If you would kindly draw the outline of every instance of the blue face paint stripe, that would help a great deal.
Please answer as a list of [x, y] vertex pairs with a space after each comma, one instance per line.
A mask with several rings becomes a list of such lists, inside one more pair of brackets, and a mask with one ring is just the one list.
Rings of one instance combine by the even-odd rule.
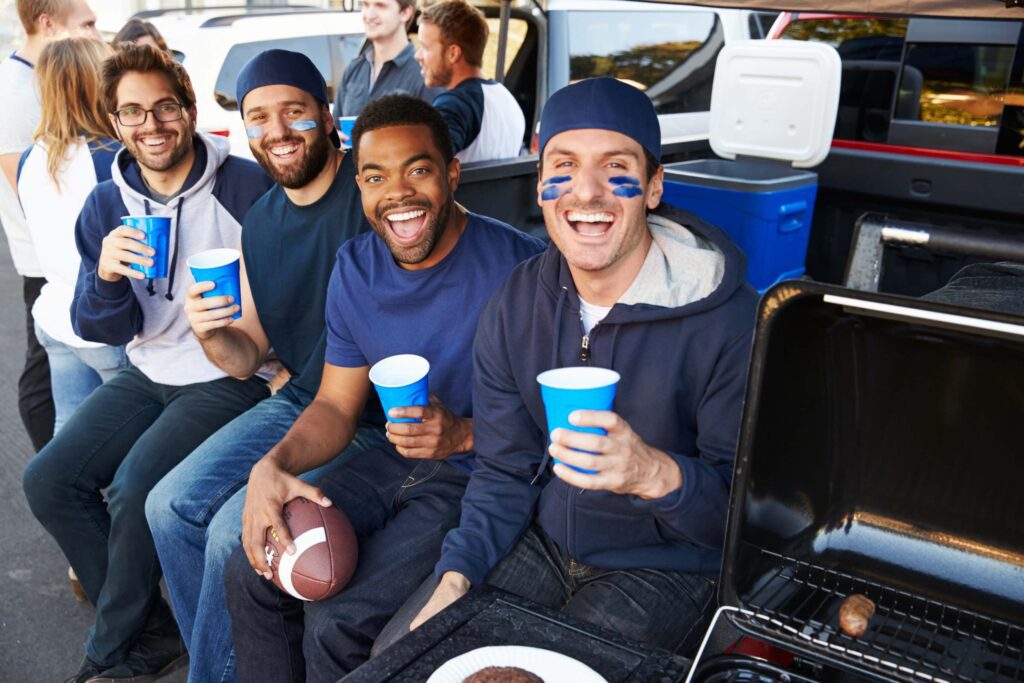
[[[317, 128], [317, 121], [305, 119], [295, 121], [289, 125], [289, 128], [298, 132], [304, 132]], [[253, 125], [245, 129], [247, 137], [256, 139], [264, 136], [264, 127], [261, 125]]]
[[633, 198], [643, 193], [640, 187], [632, 185], [624, 185], [614, 189], [612, 192], [613, 195], [625, 198]]
[[638, 186], [641, 184], [638, 178], [633, 177], [629, 176], [617, 176], [609, 178], [609, 182], [613, 185], [634, 185]]
[[541, 193], [541, 199], [545, 201], [556, 200], [562, 195], [562, 188], [557, 186], [548, 186], [543, 189]]
[[631, 176], [615, 176], [608, 179], [609, 183], [614, 187], [612, 194], [619, 197], [628, 198], [633, 198], [643, 193], [639, 179]]
[[571, 176], [556, 176], [548, 179], [543, 182], [543, 185], [547, 186], [550, 185], [562, 184], [567, 182], [571, 180]]

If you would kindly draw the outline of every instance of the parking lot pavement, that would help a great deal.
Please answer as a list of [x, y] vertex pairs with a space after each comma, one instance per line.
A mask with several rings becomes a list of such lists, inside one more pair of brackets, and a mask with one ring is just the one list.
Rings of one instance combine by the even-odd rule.
[[[33, 451], [20, 420], [17, 405], [17, 383], [25, 351], [25, 322], [20, 279], [12, 266], [6, 241], [0, 233], [0, 516], [2, 547], [0, 551], [0, 683], [50, 683], [63, 680], [77, 669], [83, 655], [83, 642], [93, 619], [93, 607], [75, 601], [66, 574], [68, 566], [56, 544], [31, 515], [22, 491], [21, 474]], [[162, 679], [167, 683], [184, 681], [184, 674]]]

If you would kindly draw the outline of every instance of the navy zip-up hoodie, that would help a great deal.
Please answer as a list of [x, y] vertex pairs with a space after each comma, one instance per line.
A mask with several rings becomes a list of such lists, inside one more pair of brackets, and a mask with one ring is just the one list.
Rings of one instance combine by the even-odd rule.
[[[435, 574], [457, 570], [476, 586], [513, 547], [533, 520], [572, 558], [589, 565], [613, 569], [654, 568], [716, 576], [719, 568], [757, 297], [745, 280], [746, 257], [721, 230], [686, 212], [663, 205], [648, 217], [657, 249], [652, 249], [635, 283], [590, 334], [586, 351], [577, 292], [564, 257], [554, 246], [518, 267], [491, 299], [481, 317], [474, 346], [474, 434], [477, 465], [463, 499], [461, 524], [447, 535]], [[548, 432], [537, 375], [550, 368], [579, 365], [606, 367], [621, 373], [614, 409], [645, 442], [668, 453], [681, 467], [683, 487], [661, 499], [646, 501], [634, 496], [574, 489], [552, 475], [547, 454]]]

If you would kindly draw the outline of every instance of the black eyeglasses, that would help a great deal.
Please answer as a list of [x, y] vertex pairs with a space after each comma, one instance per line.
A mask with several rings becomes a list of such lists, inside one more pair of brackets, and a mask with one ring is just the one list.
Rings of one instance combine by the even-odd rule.
[[126, 107], [114, 112], [115, 117], [120, 125], [130, 127], [138, 126], [144, 124], [151, 111], [158, 122], [171, 122], [181, 120], [183, 116], [183, 105], [176, 103], [164, 103], [156, 106], [151, 109], [145, 109], [138, 107]]

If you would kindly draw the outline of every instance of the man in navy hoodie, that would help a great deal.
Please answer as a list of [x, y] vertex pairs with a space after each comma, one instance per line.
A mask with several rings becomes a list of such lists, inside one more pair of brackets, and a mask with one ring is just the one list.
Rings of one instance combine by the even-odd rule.
[[[96, 611], [82, 666], [68, 681], [144, 680], [183, 664], [185, 651], [170, 610], [160, 593], [160, 565], [143, 509], [147, 493], [161, 478], [211, 434], [269, 394], [263, 378], [234, 379], [207, 359], [182, 310], [192, 279], [185, 260], [194, 253], [213, 248], [239, 246], [243, 215], [273, 183], [255, 163], [229, 156], [227, 140], [196, 133], [195, 96], [187, 73], [171, 57], [147, 46], [125, 46], [103, 64], [103, 103], [124, 146], [113, 162], [112, 179], [98, 184], [87, 198], [76, 223], [75, 235], [82, 262], [71, 308], [74, 332], [85, 340], [114, 345], [126, 344], [131, 365], [92, 393], [26, 469], [22, 482], [31, 510], [64, 551]], [[144, 233], [119, 224], [124, 215], [158, 215], [171, 217], [167, 278], [147, 280], [131, 264], [151, 265], [154, 251], [143, 243]]]
[[[713, 581], [718, 573], [756, 302], [755, 293], [744, 283], [745, 257], [723, 232], [692, 215], [661, 203], [660, 126], [650, 101], [642, 92], [607, 77], [572, 84], [553, 95], [544, 109], [539, 138], [541, 153], [538, 194], [553, 247], [518, 268], [496, 293], [481, 316], [474, 348], [474, 435], [478, 462], [463, 499], [461, 525], [447, 534], [435, 573], [440, 582], [411, 625], [417, 626], [475, 586], [487, 582], [636, 639], [675, 651], [693, 645], [713, 599]], [[557, 429], [549, 437], [537, 374], [555, 367], [587, 365], [614, 369], [621, 374], [614, 411], [576, 411], [571, 418], [574, 425], [604, 428], [607, 436]], [[588, 475], [567, 466], [599, 471]]]

